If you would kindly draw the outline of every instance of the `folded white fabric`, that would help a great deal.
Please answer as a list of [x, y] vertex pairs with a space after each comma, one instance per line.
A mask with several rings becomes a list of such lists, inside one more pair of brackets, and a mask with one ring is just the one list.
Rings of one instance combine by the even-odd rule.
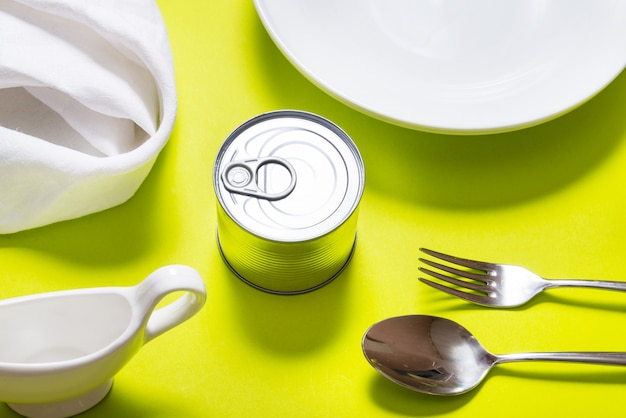
[[163, 19], [154, 0], [0, 0], [0, 233], [11, 233], [81, 216], [103, 210], [125, 202], [134, 194], [145, 178], [173, 129], [177, 104], [172, 55]]

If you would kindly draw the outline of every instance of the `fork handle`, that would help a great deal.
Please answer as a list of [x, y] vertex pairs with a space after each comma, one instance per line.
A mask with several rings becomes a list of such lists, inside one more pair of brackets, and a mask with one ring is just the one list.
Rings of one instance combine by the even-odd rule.
[[562, 287], [581, 287], [601, 289], [609, 290], [622, 291], [626, 291], [626, 282], [611, 281], [589, 280], [556, 279], [551, 279], [553, 280], [548, 280], [548, 284], [547, 288]]
[[530, 361], [545, 361], [568, 362], [593, 364], [614, 365], [621, 365], [626, 366], [626, 352], [530, 352], [526, 353], [521, 353], [496, 355], [496, 363]]

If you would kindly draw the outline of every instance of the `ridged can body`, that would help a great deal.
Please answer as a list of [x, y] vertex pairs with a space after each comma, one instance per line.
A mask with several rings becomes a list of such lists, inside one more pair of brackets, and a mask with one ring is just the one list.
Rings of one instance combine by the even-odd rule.
[[265, 291], [282, 294], [297, 294], [317, 289], [336, 277], [349, 262], [355, 247], [359, 203], [364, 189], [365, 176], [363, 162], [355, 144], [345, 132], [325, 118], [306, 112], [291, 110], [283, 110], [260, 115], [244, 123], [231, 133], [218, 152], [214, 168], [213, 179], [217, 200], [217, 229], [218, 245], [224, 260], [235, 274], [250, 285]]

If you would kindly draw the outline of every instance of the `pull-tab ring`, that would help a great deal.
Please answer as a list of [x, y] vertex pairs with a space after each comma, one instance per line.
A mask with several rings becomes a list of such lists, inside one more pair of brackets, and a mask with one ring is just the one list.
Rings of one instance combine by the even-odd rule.
[[[251, 196], [271, 201], [279, 200], [285, 198], [294, 190], [296, 183], [296, 172], [292, 165], [285, 159], [278, 157], [264, 157], [264, 158], [236, 161], [231, 162], [227, 164], [222, 172], [221, 178], [224, 186], [228, 191], [248, 196]], [[261, 167], [268, 164], [277, 164], [288, 170], [290, 177], [290, 184], [285, 190], [275, 193], [268, 193], [260, 189], [258, 182], [258, 172]]]

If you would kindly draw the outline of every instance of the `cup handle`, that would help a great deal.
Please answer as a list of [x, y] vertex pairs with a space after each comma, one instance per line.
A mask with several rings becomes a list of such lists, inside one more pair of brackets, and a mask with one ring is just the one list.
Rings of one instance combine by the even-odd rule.
[[[149, 275], [143, 282], [136, 286], [136, 294], [139, 305], [146, 318], [144, 338], [144, 344], [190, 318], [200, 310], [206, 301], [206, 289], [201, 276], [196, 270], [188, 266], [180, 265], [171, 265], [160, 268]], [[160, 300], [167, 295], [177, 291], [187, 292], [177, 299], [159, 309], [155, 309]]]

